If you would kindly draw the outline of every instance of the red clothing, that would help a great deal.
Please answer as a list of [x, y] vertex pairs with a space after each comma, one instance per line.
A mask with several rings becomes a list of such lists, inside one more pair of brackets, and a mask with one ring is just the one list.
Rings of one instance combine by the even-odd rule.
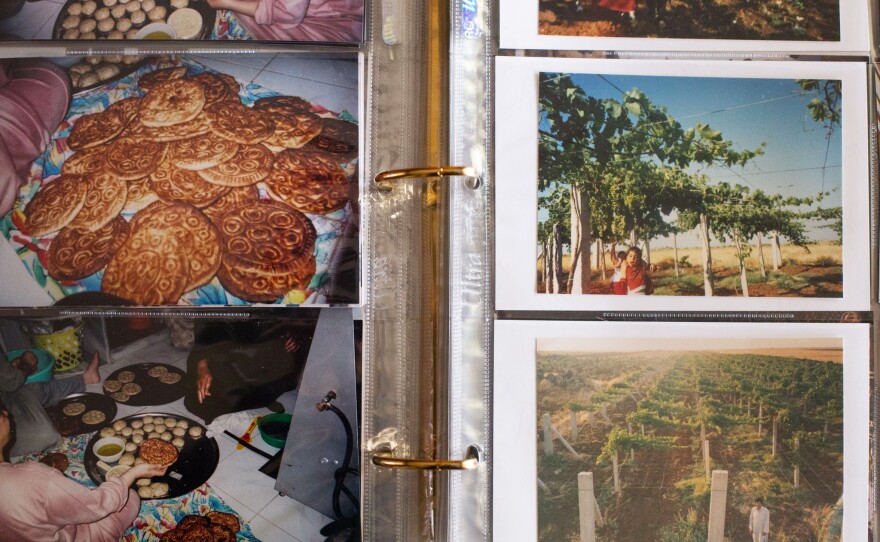
[[50, 141], [50, 137], [66, 114], [71, 96], [69, 79], [62, 68], [48, 61], [32, 60], [25, 65], [17, 64], [13, 67], [8, 61], [0, 61], [0, 215], [6, 214], [12, 207], [19, 194], [19, 188], [26, 180], [32, 162], [43, 153]]
[[626, 274], [628, 294], [633, 295], [645, 295], [653, 293], [653, 287], [651, 279], [644, 265], [637, 267], [628, 266]]
[[598, 0], [598, 6], [611, 10], [621, 12], [632, 12], [635, 8], [635, 0]]
[[56, 469], [38, 462], [27, 462], [18, 464], [0, 463], [0, 542], [38, 541], [43, 542], [102, 542], [118, 541], [137, 516], [141, 501], [134, 491], [125, 486], [121, 478], [112, 478], [97, 488], [91, 489], [66, 477]]
[[257, 40], [324, 42], [360, 42], [363, 38], [364, 0], [259, 0], [254, 17], [238, 13], [236, 15], [250, 34]]

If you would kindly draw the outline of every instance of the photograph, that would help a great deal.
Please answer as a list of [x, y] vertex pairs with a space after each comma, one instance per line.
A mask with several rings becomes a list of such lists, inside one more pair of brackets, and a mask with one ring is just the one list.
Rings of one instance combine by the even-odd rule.
[[[0, 519], [13, 538], [0, 532], [0, 541], [29, 539], [112, 540], [151, 542], [162, 540], [237, 541], [346, 540], [358, 535], [359, 498], [357, 392], [360, 328], [349, 309], [303, 310], [296, 317], [283, 319], [206, 317], [125, 318], [103, 317], [33, 319], [0, 318], [0, 497]], [[326, 465], [308, 458], [327, 457]]]
[[747, 0], [510, 0], [501, 5], [501, 47], [518, 48], [637, 51], [721, 51], [750, 53], [777, 52], [797, 53], [802, 52], [842, 53], [870, 51], [866, 4], [850, 0], [821, 0], [814, 2], [757, 3]]
[[[867, 486], [857, 473], [867, 473], [867, 455], [848, 452], [868, 438], [867, 381], [869, 369], [868, 326], [801, 324], [649, 324], [636, 332], [622, 324], [593, 324], [581, 322], [499, 322], [496, 326], [496, 343], [522, 332], [525, 323], [537, 326], [527, 336], [502, 350], [523, 349], [516, 360], [496, 357], [496, 375], [500, 364], [518, 373], [517, 382], [531, 377], [531, 428], [522, 428], [523, 438], [530, 438], [536, 479], [529, 491], [534, 498], [536, 540], [633, 541], [797, 541], [858, 539], [867, 533]], [[508, 409], [523, 396], [497, 399]]]
[[534, 140], [537, 157], [534, 290], [540, 296], [592, 296], [643, 298], [650, 297], [815, 300], [842, 301], [851, 272], [845, 253], [851, 231], [843, 226], [860, 213], [848, 201], [844, 179], [853, 184], [859, 180], [845, 175], [849, 157], [844, 153], [849, 110], [843, 78], [734, 76], [647, 75], [540, 70], [537, 74], [537, 122]]
[[0, 113], [8, 125], [1, 136], [0, 163], [5, 163], [0, 200], [0, 231], [7, 242], [0, 243], [0, 265], [17, 287], [7, 289], [0, 302], [3, 306], [86, 305], [138, 306], [287, 304], [358, 304], [359, 156], [359, 56], [256, 55], [241, 59], [219, 55], [142, 57], [122, 54], [60, 59], [0, 60]]
[[33, 40], [50, 40], [55, 41], [94, 40], [240, 40], [313, 44], [358, 44], [364, 40], [364, 0], [5, 0], [0, 7], [0, 41]]

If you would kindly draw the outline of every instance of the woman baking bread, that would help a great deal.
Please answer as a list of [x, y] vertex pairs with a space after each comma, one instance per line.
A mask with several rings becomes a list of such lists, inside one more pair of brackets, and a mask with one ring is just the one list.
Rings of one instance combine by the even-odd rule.
[[362, 40], [364, 7], [364, 0], [207, 0], [209, 5], [216, 9], [225, 9], [233, 12], [251, 36], [256, 40], [327, 42], [358, 42]]
[[57, 541], [80, 540], [95, 542], [117, 541], [134, 521], [140, 509], [140, 499], [130, 487], [137, 479], [164, 475], [167, 466], [144, 463], [133, 467], [117, 478], [112, 478], [93, 490], [67, 477], [55, 468], [36, 461], [13, 464], [6, 462], [5, 449], [11, 440], [12, 422], [4, 405], [0, 402], [0, 526], [0, 542], [25, 541]]

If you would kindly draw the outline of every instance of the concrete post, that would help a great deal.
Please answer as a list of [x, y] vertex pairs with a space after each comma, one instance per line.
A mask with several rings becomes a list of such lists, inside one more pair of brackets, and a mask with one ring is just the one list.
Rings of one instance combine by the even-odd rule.
[[712, 472], [711, 492], [710, 501], [708, 531], [707, 542], [723, 542], [724, 534], [728, 482], [728, 471], [721, 470], [717, 470]]
[[580, 472], [578, 475], [578, 493], [580, 532], [580, 542], [596, 542], [595, 523], [595, 499], [592, 472]]
[[620, 493], [619, 468], [618, 453], [619, 452], [615, 451], [612, 456], [613, 475], [615, 492]]
[[710, 445], [708, 440], [703, 442], [703, 454], [705, 467], [705, 471], [706, 479], [709, 480], [711, 475], [711, 471], [710, 470], [711, 466]]
[[574, 410], [570, 410], [570, 437], [572, 443], [576, 443], [578, 435], [578, 427], [577, 412]]

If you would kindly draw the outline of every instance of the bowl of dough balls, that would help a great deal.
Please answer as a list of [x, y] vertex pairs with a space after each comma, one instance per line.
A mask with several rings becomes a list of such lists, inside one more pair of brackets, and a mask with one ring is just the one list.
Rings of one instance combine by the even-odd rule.
[[[67, 40], [127, 40], [146, 39], [142, 30], [149, 25], [158, 24], [169, 25], [174, 31], [174, 35], [169, 39], [197, 39], [207, 37], [216, 17], [216, 11], [203, 1], [183, 0], [68, 0], [56, 19], [53, 34], [54, 39]], [[175, 16], [178, 11], [183, 12]]]

